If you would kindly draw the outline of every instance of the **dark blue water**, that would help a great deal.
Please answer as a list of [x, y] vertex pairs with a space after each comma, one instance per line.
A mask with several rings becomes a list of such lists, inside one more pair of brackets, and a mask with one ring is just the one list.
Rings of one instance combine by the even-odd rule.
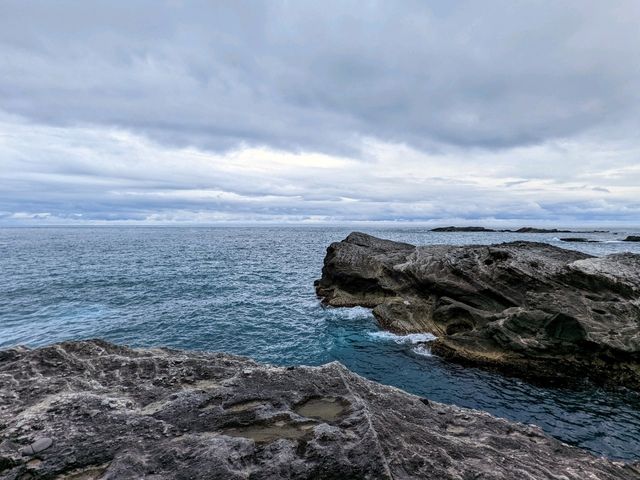
[[[442, 402], [489, 411], [494, 415], [537, 425], [563, 441], [617, 459], [640, 459], [640, 396], [631, 392], [602, 390], [587, 384], [579, 388], [542, 388], [514, 379], [449, 363], [418, 350], [412, 338], [381, 333], [367, 309], [322, 309], [314, 295], [313, 280], [319, 277], [326, 246], [345, 237], [352, 229], [319, 227], [228, 228], [98, 227], [94, 228], [0, 228], [0, 347], [22, 344], [37, 346], [63, 340], [98, 337], [132, 346], [169, 346], [178, 348], [226, 351], [277, 364], [319, 364], [337, 359], [361, 375]], [[489, 243], [519, 239], [545, 241], [597, 254], [630, 250], [640, 253], [640, 244], [616, 242], [623, 234], [586, 234], [612, 243], [560, 244], [553, 234], [435, 234], [423, 229], [362, 229], [371, 234], [414, 243]]]

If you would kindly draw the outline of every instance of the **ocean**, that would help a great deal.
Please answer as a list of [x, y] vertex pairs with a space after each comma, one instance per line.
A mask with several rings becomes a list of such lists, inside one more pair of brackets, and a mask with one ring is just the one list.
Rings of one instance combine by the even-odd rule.
[[[380, 330], [369, 310], [362, 308], [323, 308], [315, 296], [313, 282], [320, 274], [326, 246], [347, 236], [354, 228], [319, 226], [267, 226], [263, 227], [53, 227], [0, 229], [0, 349], [20, 344], [34, 347], [71, 339], [99, 338], [136, 347], [169, 347], [192, 350], [224, 351], [279, 365], [316, 365], [336, 360], [362, 376], [438, 401], [483, 410], [500, 417], [536, 425], [560, 440], [611, 458], [640, 461], [640, 394], [624, 390], [604, 390], [585, 381], [578, 386], [540, 387], [524, 381], [444, 361], [417, 344], [427, 336], [397, 336]], [[419, 227], [373, 228], [360, 226], [359, 230], [381, 237], [417, 244], [483, 244], [517, 240], [536, 240], [597, 255], [625, 251], [640, 253], [640, 243], [621, 242], [628, 232], [580, 234], [435, 233]], [[563, 243], [559, 237], [577, 236], [603, 240], [598, 243]]]

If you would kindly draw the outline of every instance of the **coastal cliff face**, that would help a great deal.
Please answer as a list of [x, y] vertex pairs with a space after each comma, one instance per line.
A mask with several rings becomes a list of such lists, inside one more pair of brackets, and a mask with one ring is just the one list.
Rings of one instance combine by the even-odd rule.
[[516, 242], [487, 246], [417, 246], [380, 239], [361, 233], [352, 233], [343, 241], [331, 244], [327, 251], [321, 278], [316, 284], [316, 291], [326, 304], [333, 306], [360, 306], [371, 307], [381, 326], [396, 333], [431, 332], [439, 338], [430, 344], [434, 352], [445, 357], [475, 364], [495, 367], [518, 374], [546, 378], [587, 375], [597, 380], [640, 389], [640, 255], [624, 253], [599, 258], [542, 243]]
[[99, 341], [66, 342], [34, 350], [19, 348], [0, 351], [0, 478], [7, 479], [226, 479], [470, 479], [530, 479], [599, 480], [640, 478], [639, 467], [597, 458], [545, 436], [537, 427], [517, 424], [480, 412], [435, 403], [361, 378], [336, 362], [319, 367], [272, 367], [231, 355], [158, 349], [136, 350]]

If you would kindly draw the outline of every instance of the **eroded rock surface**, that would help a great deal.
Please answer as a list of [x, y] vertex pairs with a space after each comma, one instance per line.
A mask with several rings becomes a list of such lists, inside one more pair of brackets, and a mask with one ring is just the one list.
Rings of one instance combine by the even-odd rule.
[[[517, 424], [479, 412], [431, 402], [361, 378], [336, 362], [320, 367], [285, 368], [262, 365], [236, 356], [157, 349], [135, 350], [98, 341], [67, 342], [35, 350], [20, 348], [0, 351], [0, 477], [4, 479], [186, 479], [456, 479], [528, 479], [599, 480], [640, 478], [639, 467], [597, 458], [545, 436], [537, 427]], [[21, 454], [21, 449], [45, 438], [53, 443], [35, 454]]]
[[432, 343], [432, 351], [450, 358], [498, 368], [523, 375], [547, 378], [588, 375], [595, 379], [640, 389], [640, 255], [624, 253], [599, 258], [542, 243], [516, 242], [487, 246], [415, 246], [376, 238], [362, 233], [352, 233], [344, 241], [334, 243], [328, 248], [321, 279], [315, 283], [317, 292], [329, 306], [370, 306], [382, 327], [398, 333], [431, 332], [439, 338]]

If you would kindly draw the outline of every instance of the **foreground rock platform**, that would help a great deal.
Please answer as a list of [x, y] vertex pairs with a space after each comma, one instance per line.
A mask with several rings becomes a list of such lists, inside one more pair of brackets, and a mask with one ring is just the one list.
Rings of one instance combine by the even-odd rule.
[[439, 337], [431, 345], [434, 353], [459, 361], [496, 368], [509, 373], [542, 379], [579, 378], [586, 376], [605, 383], [640, 389], [640, 255], [624, 253], [598, 257], [541, 243], [521, 241], [488, 246], [417, 246], [385, 240], [356, 232], [328, 247], [321, 278], [316, 284], [316, 291], [326, 305], [371, 307], [381, 326], [398, 334], [429, 332]]
[[480, 412], [436, 403], [363, 379], [336, 362], [319, 367], [273, 367], [226, 354], [188, 352], [162, 349], [136, 350], [99, 341], [66, 342], [34, 350], [19, 348], [0, 351], [0, 479], [95, 479], [424, 479], [528, 479], [599, 480], [640, 478], [640, 466], [599, 459], [544, 435], [538, 428], [514, 423]]

